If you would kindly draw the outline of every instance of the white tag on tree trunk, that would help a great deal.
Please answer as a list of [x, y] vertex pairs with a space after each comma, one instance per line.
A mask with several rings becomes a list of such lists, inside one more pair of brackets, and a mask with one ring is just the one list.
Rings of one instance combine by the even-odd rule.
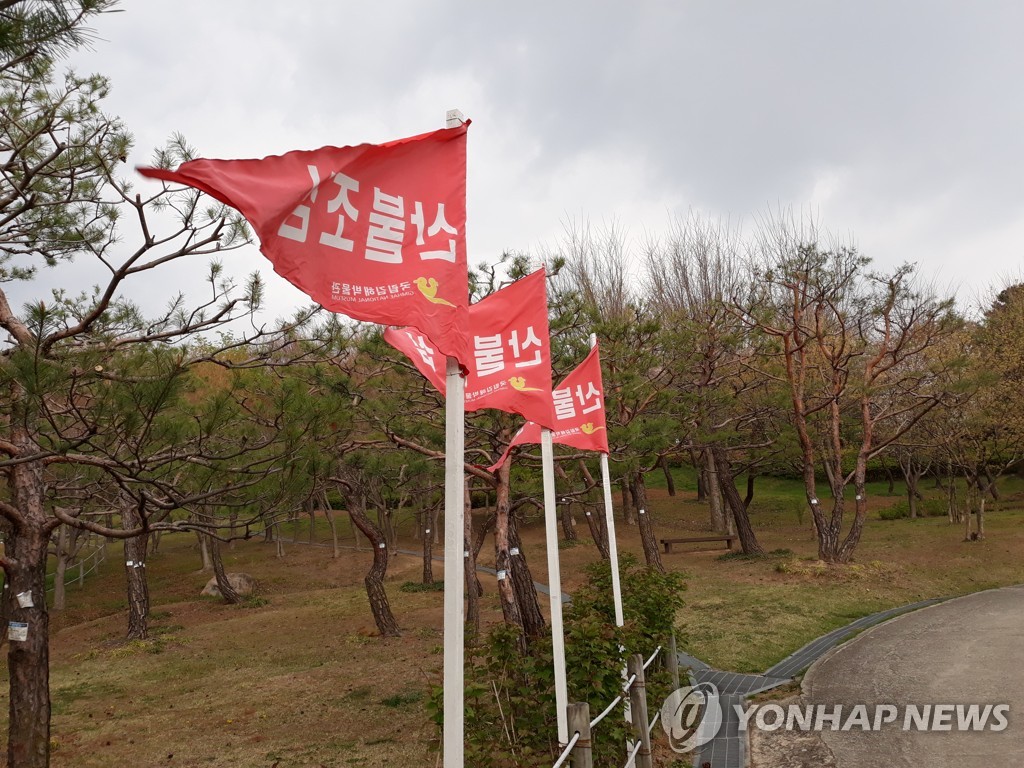
[[862, 500], [862, 496], [859, 494], [857, 495], [856, 496], [856, 500], [858, 501]]
[[818, 503], [818, 499], [815, 498], [810, 500], [811, 505], [817, 505]]
[[429, 534], [431, 533], [430, 529], [426, 529], [425, 532], [425, 534]]
[[507, 571], [505, 570], [499, 570], [496, 575], [498, 580], [500, 581], [505, 579], [507, 575]]
[[378, 548], [382, 549], [386, 548], [386, 543], [384, 542], [382, 542], [378, 544]]
[[645, 510], [640, 508], [639, 513], [641, 515], [645, 514]]
[[591, 515], [590, 511], [586, 511], [585, 514], [586, 516], [590, 516]]
[[10, 621], [8, 627], [8, 639], [13, 642], [23, 642], [27, 641], [28, 629], [28, 624], [24, 622], [18, 622]]
[[18, 603], [21, 608], [29, 608], [34, 607], [34, 603], [31, 591], [25, 591], [17, 594], [17, 599]]
[[520, 555], [520, 550], [518, 547], [514, 547], [510, 549], [510, 555], [516, 556], [515, 555]]

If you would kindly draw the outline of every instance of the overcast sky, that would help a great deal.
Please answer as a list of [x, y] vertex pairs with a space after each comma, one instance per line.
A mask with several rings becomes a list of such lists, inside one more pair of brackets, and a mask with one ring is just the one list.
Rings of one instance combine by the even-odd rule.
[[[666, 231], [670, 218], [694, 210], [752, 227], [758, 216], [779, 206], [813, 212], [825, 228], [849, 237], [882, 268], [910, 260], [967, 304], [993, 284], [1020, 273], [1024, 225], [1024, 44], [1024, 3], [987, 1], [733, 2], [515, 2], [271, 0], [125, 0], [122, 12], [100, 18], [93, 52], [75, 57], [76, 68], [107, 74], [114, 85], [106, 110], [121, 116], [137, 140], [131, 165], [143, 163], [172, 132], [181, 132], [208, 158], [260, 157], [294, 149], [384, 141], [443, 127], [445, 109], [458, 108], [473, 121], [469, 136], [467, 232], [471, 265], [511, 249], [536, 254], [555, 246], [568, 221], [617, 222], [636, 240]], [[301, 296], [268, 270], [272, 312], [283, 315], [302, 302]]]

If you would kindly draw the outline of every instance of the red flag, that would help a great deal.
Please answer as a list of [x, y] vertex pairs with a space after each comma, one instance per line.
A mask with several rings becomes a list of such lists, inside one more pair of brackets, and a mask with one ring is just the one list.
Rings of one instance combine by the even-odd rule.
[[[596, 344], [585, 360], [570, 373], [565, 378], [552, 392], [555, 423], [552, 429], [552, 442], [582, 449], [609, 453], [603, 386], [598, 348]], [[541, 439], [541, 425], [529, 421], [517, 433], [500, 459], [487, 470], [493, 472], [503, 464], [512, 448], [517, 445], [539, 443]]]
[[251, 223], [274, 270], [327, 309], [360, 320], [389, 325], [412, 325], [430, 339], [443, 354], [457, 357], [464, 366], [471, 362], [466, 332], [468, 301], [467, 255], [465, 241], [466, 209], [466, 124], [384, 144], [297, 151], [261, 159], [227, 160], [199, 159], [182, 164], [176, 171], [139, 167], [141, 175], [192, 186], [237, 209]]
[[[530, 420], [553, 427], [556, 422], [552, 408], [550, 343], [544, 269], [543, 268], [469, 306], [469, 332], [472, 355], [465, 387], [465, 410], [472, 411], [491, 408], [519, 414]], [[416, 367], [443, 395], [446, 391], [444, 362], [423, 334], [409, 328], [389, 329], [384, 332], [384, 340], [409, 357]]]

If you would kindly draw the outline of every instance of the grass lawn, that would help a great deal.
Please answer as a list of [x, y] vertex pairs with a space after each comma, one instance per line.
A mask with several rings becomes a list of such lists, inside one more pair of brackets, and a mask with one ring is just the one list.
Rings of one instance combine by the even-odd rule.
[[[111, 558], [80, 587], [68, 586], [68, 610], [52, 616], [53, 766], [349, 766], [434, 765], [433, 728], [422, 705], [430, 683], [440, 681], [442, 638], [442, 593], [400, 591], [401, 583], [419, 581], [421, 563], [417, 557], [398, 555], [389, 571], [389, 595], [405, 636], [387, 642], [377, 638], [361, 584], [371, 554], [347, 549], [335, 560], [329, 549], [285, 542], [286, 557], [276, 558], [274, 545], [243, 541], [224, 551], [228, 569], [251, 572], [262, 584], [261, 599], [238, 608], [197, 597], [210, 574], [198, 572], [199, 558], [192, 536], [166, 536], [147, 567], [153, 604], [153, 641], [125, 645], [121, 640], [126, 626], [123, 572], [118, 545], [110, 545]], [[870, 488], [871, 516], [853, 564], [836, 568], [820, 564], [798, 482], [761, 479], [752, 509], [753, 526], [770, 557], [751, 560], [697, 544], [662, 557], [666, 566], [688, 574], [687, 606], [678, 614], [682, 647], [718, 668], [760, 672], [815, 637], [866, 614], [922, 599], [1024, 582], [1024, 486], [1017, 479], [1005, 485], [1002, 501], [989, 507], [985, 541], [964, 543], [960, 526], [950, 526], [945, 518], [882, 521], [877, 513], [902, 497], [886, 495], [886, 483]], [[696, 503], [692, 477], [679, 471], [675, 498], [658, 486], [650, 489], [650, 510], [658, 535], [683, 535], [709, 530], [706, 508]], [[585, 578], [581, 566], [598, 558], [581, 519], [579, 545], [561, 550], [563, 580], [569, 592]], [[537, 580], [547, 579], [540, 521], [524, 530], [524, 549]], [[484, 621], [501, 621], [492, 577], [485, 577]], [[621, 525], [618, 534], [620, 550], [641, 555], [637, 529]], [[286, 537], [308, 538], [307, 522], [285, 528]], [[314, 532], [318, 543], [330, 539], [322, 519]], [[353, 543], [347, 522], [340, 523], [346, 545]], [[418, 543], [403, 536], [402, 547], [416, 550]], [[494, 562], [489, 542], [481, 562]]]

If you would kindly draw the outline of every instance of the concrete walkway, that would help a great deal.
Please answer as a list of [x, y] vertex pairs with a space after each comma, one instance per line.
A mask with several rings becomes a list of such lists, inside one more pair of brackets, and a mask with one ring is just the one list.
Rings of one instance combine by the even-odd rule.
[[[893, 704], [902, 713], [897, 722], [878, 731], [825, 731], [820, 734], [821, 744], [831, 752], [836, 768], [921, 768], [1011, 768], [1024, 765], [1024, 587], [1012, 587], [965, 596], [908, 614], [867, 631], [815, 663], [804, 677], [802, 703], [835, 706]], [[1009, 704], [1008, 726], [1004, 731], [904, 731], [902, 726], [905, 707], [912, 704]], [[779, 731], [763, 736], [770, 741], [786, 738], [786, 733]], [[793, 763], [778, 763], [787, 768]]]

